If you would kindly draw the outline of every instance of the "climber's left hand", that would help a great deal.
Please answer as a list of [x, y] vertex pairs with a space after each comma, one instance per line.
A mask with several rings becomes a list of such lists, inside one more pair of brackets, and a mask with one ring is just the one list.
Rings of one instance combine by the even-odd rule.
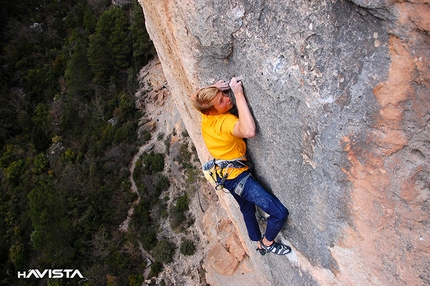
[[225, 91], [230, 89], [229, 82], [228, 82], [224, 80], [220, 80], [216, 82], [213, 86], [217, 87], [218, 88], [222, 91]]

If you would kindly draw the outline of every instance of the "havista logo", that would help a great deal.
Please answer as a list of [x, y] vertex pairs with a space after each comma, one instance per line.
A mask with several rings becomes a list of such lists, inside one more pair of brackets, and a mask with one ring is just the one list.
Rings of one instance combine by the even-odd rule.
[[46, 269], [42, 271], [41, 271], [37, 269], [31, 269], [27, 271], [18, 271], [18, 278], [44, 278], [46, 275], [46, 278], [51, 278], [55, 279], [64, 278], [76, 278], [74, 277], [84, 278], [82, 274], [81, 274], [79, 270], [69, 269]]

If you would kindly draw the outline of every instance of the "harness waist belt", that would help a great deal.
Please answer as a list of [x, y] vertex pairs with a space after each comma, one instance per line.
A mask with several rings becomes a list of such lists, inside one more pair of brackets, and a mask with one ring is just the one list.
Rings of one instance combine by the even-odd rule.
[[230, 168], [242, 168], [247, 166], [247, 161], [243, 160], [236, 159], [230, 160], [218, 160], [214, 159], [207, 162], [203, 165], [203, 170], [210, 170], [215, 167], [222, 169], [229, 167]]

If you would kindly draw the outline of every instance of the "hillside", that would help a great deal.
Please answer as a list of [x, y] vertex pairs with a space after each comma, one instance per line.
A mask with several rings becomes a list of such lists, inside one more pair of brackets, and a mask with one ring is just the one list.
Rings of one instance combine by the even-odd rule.
[[[138, 239], [140, 233], [129, 235], [120, 231], [118, 227], [127, 217], [127, 211], [138, 196], [130, 191], [129, 166], [138, 146], [151, 137], [148, 131], [140, 140], [136, 131], [142, 112], [135, 108], [135, 91], [139, 88], [136, 74], [155, 54], [153, 45], [144, 27], [144, 19], [141, 7], [135, 2], [120, 7], [111, 5], [111, 1], [95, 0], [43, 1], [1, 1], [0, 6], [1, 22], [0, 97], [0, 285], [53, 285], [106, 285], [108, 280], [119, 284], [141, 285], [146, 264], [140, 255]], [[169, 182], [160, 172], [164, 169], [163, 155], [150, 153], [145, 160], [157, 162], [157, 166], [146, 171], [154, 173], [154, 186], [147, 190], [142, 199], [148, 201], [151, 195], [168, 188]], [[149, 236], [149, 241], [143, 241], [155, 248], [158, 241], [153, 232]], [[81, 274], [66, 278], [68, 269], [79, 270]], [[158, 270], [162, 268], [162, 262], [158, 260]], [[148, 218], [142, 216], [140, 222]]]

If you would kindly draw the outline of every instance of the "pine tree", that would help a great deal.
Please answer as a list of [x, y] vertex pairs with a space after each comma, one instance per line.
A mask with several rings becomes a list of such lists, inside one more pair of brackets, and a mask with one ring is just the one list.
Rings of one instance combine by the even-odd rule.
[[131, 31], [133, 46], [133, 57], [135, 68], [138, 70], [142, 67], [147, 64], [149, 59], [153, 57], [156, 53], [155, 49], [151, 40], [145, 28], [145, 21], [142, 9], [136, 0], [133, 7], [133, 12], [131, 18]]
[[71, 57], [68, 63], [65, 72], [65, 78], [68, 89], [70, 95], [77, 95], [81, 94], [83, 95], [87, 94], [90, 89], [90, 84], [93, 76], [90, 68], [88, 63], [87, 52], [87, 46], [84, 39], [80, 37], [76, 39], [73, 49]]
[[115, 26], [110, 38], [111, 43], [112, 47], [112, 51], [115, 61], [116, 67], [120, 69], [126, 69], [130, 65], [131, 47], [131, 41], [129, 35], [129, 26], [125, 18], [123, 13], [120, 13], [115, 21]]

